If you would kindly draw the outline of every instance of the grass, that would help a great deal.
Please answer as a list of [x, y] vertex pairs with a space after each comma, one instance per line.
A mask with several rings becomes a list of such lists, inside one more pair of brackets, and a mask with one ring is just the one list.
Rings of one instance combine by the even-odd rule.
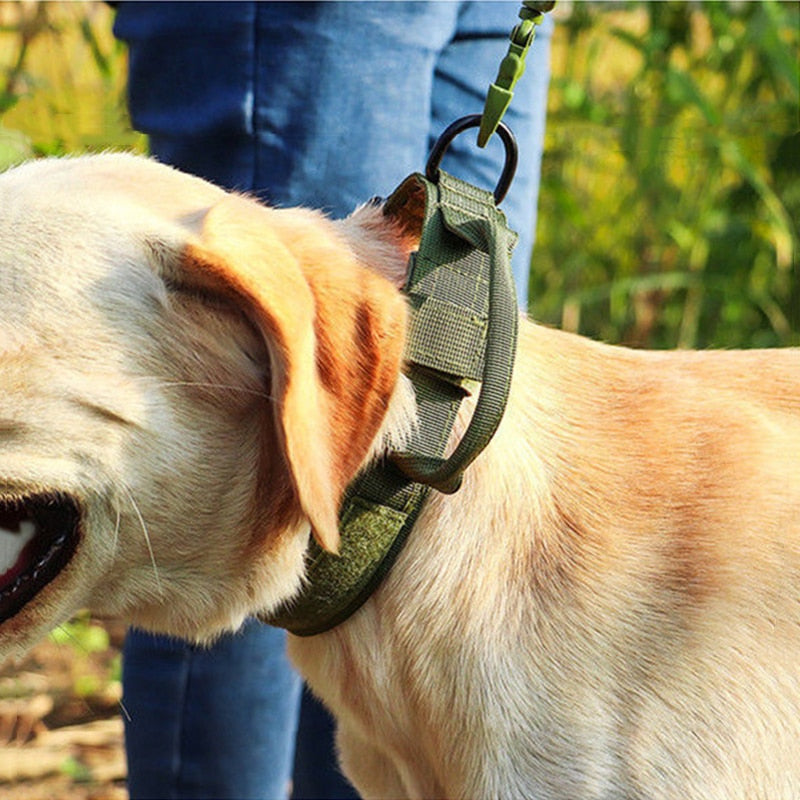
[[114, 149], [147, 150], [145, 137], [133, 131], [127, 115], [125, 94], [126, 66], [125, 48], [114, 40], [111, 30], [113, 11], [101, 2], [0, 2], [0, 169], [29, 157]]
[[798, 4], [767, 2], [757, 3], [689, 3], [574, 4], [554, 43], [553, 73], [537, 244], [531, 272], [531, 311], [537, 319], [611, 341], [651, 347], [774, 346], [800, 343], [800, 269], [798, 265], [798, 221], [800, 217], [800, 138], [798, 134]]

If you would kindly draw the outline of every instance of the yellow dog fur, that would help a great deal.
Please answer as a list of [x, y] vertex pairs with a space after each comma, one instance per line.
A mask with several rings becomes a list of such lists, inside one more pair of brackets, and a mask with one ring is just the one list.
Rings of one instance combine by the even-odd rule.
[[[431, 497], [388, 579], [356, 615], [329, 633], [289, 642], [294, 661], [337, 717], [344, 770], [366, 798], [798, 800], [800, 789], [800, 351], [635, 353], [523, 321], [509, 407], [495, 438], [466, 474], [459, 493]], [[338, 224], [310, 211], [269, 209], [142, 158], [108, 155], [27, 164], [0, 177], [0, 495], [9, 499], [47, 490], [72, 496], [82, 509], [80, 542], [68, 566], [0, 628], [0, 657], [18, 654], [83, 605], [158, 631], [205, 641], [292, 596], [301, 584], [309, 532], [330, 551], [337, 548], [336, 513], [342, 490], [363, 464], [400, 443], [414, 420], [414, 400], [401, 370], [406, 314], [400, 287], [414, 234], [368, 206]]]

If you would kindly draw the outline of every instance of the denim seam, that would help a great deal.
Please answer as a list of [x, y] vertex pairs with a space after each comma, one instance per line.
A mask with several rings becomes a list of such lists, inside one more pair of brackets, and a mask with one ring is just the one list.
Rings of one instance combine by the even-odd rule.
[[[259, 122], [258, 117], [258, 111], [260, 102], [258, 76], [260, 72], [261, 48], [262, 12], [264, 11], [262, 3], [255, 2], [252, 32], [251, 71], [251, 83], [250, 87], [252, 98], [250, 128], [249, 132], [252, 151], [250, 166], [251, 170], [250, 179], [250, 191], [256, 193], [258, 178], [261, 174], [260, 153], [261, 149], [258, 133]], [[262, 192], [265, 187], [260, 187]]]
[[184, 796], [182, 788], [184, 777], [182, 773], [185, 760], [185, 723], [187, 716], [187, 705], [189, 700], [193, 654], [191, 649], [186, 649], [181, 660], [181, 674], [182, 680], [180, 690], [178, 722], [176, 732], [176, 745], [173, 750], [173, 758], [171, 763], [172, 779], [170, 783], [170, 800], [179, 800]]

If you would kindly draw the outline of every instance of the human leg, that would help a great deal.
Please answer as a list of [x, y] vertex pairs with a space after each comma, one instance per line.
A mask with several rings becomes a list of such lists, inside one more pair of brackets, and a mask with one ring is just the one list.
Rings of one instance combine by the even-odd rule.
[[125, 640], [123, 678], [126, 738], [129, 768], [128, 787], [132, 800], [200, 800], [204, 798], [240, 800], [274, 800], [286, 796], [291, 773], [296, 712], [301, 682], [285, 656], [285, 632], [250, 621], [237, 635], [224, 637], [210, 649], [133, 630]]
[[[153, 153], [164, 161], [230, 188], [255, 192], [274, 204], [320, 206], [336, 217], [343, 215], [375, 193], [388, 194], [408, 173], [422, 169], [431, 144], [452, 118], [481, 109], [483, 95], [502, 57], [517, 8], [515, 3], [142, 3], [121, 5], [116, 30], [130, 45], [130, 104], [135, 125], [149, 134]], [[490, 149], [482, 171], [476, 168], [479, 159], [464, 156], [455, 144], [442, 167], [490, 189], [499, 173], [503, 154]], [[512, 224], [530, 228], [534, 211], [523, 203], [512, 216]], [[507, 9], [482, 28], [474, 12], [480, 4], [485, 15], [501, 4]], [[480, 84], [463, 91], [459, 62]], [[156, 691], [142, 682], [129, 684], [129, 693]], [[515, 259], [524, 258], [523, 275], [527, 277], [527, 246], [523, 244]], [[494, 43], [490, 57], [485, 46], [475, 51], [475, 43]], [[521, 195], [533, 188], [520, 188], [519, 177], [512, 191]], [[147, 756], [129, 746], [129, 754], [137, 760]], [[125, 660], [131, 659], [135, 641]]]
[[[136, 127], [149, 133], [153, 152], [165, 161], [226, 186], [256, 192], [275, 205], [314, 205], [340, 217], [375, 193], [388, 193], [406, 174], [422, 168], [433, 141], [453, 119], [482, 109], [485, 92], [501, 61], [520, 4], [513, 2], [417, 3], [151, 3], [121, 4], [116, 30], [131, 46], [130, 103]], [[515, 88], [515, 98], [505, 118], [520, 142], [521, 156], [519, 172], [503, 207], [521, 238], [513, 264], [521, 298], [526, 296], [528, 261], [532, 247], [549, 75], [549, 44], [553, 21], [548, 16], [538, 29], [525, 74]], [[483, 151], [470, 144], [466, 134], [451, 146], [442, 167], [489, 189], [496, 180], [504, 156], [495, 137]]]

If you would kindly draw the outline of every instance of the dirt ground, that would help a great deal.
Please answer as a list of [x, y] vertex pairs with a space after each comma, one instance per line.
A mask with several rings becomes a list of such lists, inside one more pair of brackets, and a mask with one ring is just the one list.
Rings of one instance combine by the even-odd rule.
[[50, 640], [42, 642], [21, 662], [0, 668], [0, 796], [4, 800], [127, 800], [120, 685], [118, 679], [119, 650], [124, 630], [121, 626], [105, 625], [110, 641], [104, 649], [85, 648], [80, 641], [69, 644], [59, 644]]

